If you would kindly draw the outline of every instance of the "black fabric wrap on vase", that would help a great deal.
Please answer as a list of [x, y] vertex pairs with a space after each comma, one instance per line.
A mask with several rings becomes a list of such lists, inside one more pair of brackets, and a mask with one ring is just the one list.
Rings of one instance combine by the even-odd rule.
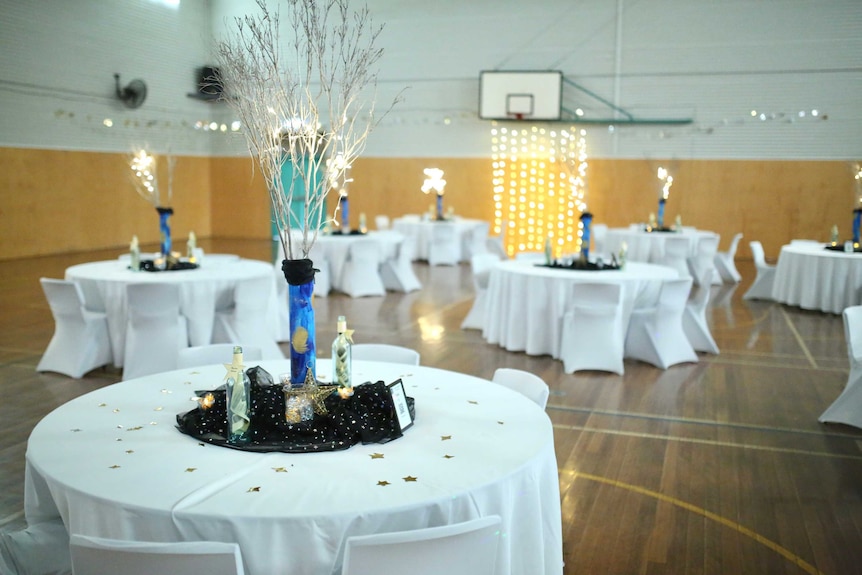
[[288, 284], [296, 286], [305, 284], [313, 280], [315, 273], [319, 271], [313, 267], [313, 262], [309, 259], [286, 260], [282, 261], [282, 270]]
[[[200, 391], [196, 394], [201, 397], [208, 393], [214, 394], [214, 404], [207, 409], [197, 408], [177, 416], [177, 426], [180, 431], [207, 443], [248, 451], [298, 453], [343, 450], [356, 444], [383, 443], [402, 437], [402, 433], [388, 387], [383, 381], [369, 382], [354, 387], [354, 395], [343, 400], [336, 392], [337, 386], [330, 386], [333, 393], [324, 400], [327, 411], [325, 415], [316, 414], [312, 420], [290, 425], [285, 419], [285, 398], [282, 385], [274, 383], [272, 376], [259, 366], [247, 370], [251, 385], [251, 404], [250, 443], [243, 445], [230, 445], [226, 439], [226, 405], [224, 385], [211, 391]], [[414, 399], [407, 397], [410, 414], [415, 416]]]

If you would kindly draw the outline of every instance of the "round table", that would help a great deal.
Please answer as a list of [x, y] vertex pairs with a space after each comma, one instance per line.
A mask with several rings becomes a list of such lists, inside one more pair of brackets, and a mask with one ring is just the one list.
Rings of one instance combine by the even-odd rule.
[[623, 242], [627, 243], [627, 261], [658, 263], [662, 261], [664, 254], [664, 244], [667, 237], [683, 237], [689, 241], [689, 256], [695, 256], [698, 241], [704, 237], [717, 237], [716, 232], [701, 230], [684, 229], [680, 232], [648, 232], [643, 229], [621, 228], [609, 228], [606, 233], [606, 251], [610, 254], [619, 254]]
[[[435, 220], [406, 217], [394, 219], [392, 225], [393, 229], [405, 235], [414, 236], [417, 242], [415, 260], [427, 260], [431, 241], [433, 226], [438, 225]], [[458, 261], [467, 261], [468, 255], [464, 250], [467, 236], [484, 223], [482, 220], [461, 218], [456, 217], [445, 221], [454, 225], [458, 239], [458, 244], [461, 251]]]
[[360, 240], [369, 239], [375, 241], [379, 248], [379, 259], [381, 263], [390, 259], [394, 259], [397, 255], [398, 248], [404, 239], [404, 235], [394, 231], [371, 231], [361, 235], [340, 235], [334, 234], [330, 235], [320, 234], [315, 242], [323, 248], [326, 258], [330, 263], [330, 268], [332, 287], [339, 291], [347, 291], [342, 278], [342, 272], [348, 257], [351, 244]]
[[678, 278], [678, 274], [675, 269], [655, 264], [628, 262], [622, 270], [584, 271], [545, 267], [530, 261], [507, 260], [492, 268], [487, 291], [483, 337], [490, 343], [497, 344], [510, 351], [522, 351], [532, 355], [550, 355], [555, 358], [560, 358], [561, 319], [572, 301], [572, 284], [580, 282], [607, 282], [621, 285], [623, 301], [623, 323], [627, 326], [633, 309], [655, 304], [662, 280]]
[[[406, 394], [415, 399], [416, 422], [400, 438], [385, 444], [356, 445], [346, 450], [315, 453], [252, 453], [203, 443], [176, 430], [176, 415], [194, 408], [193, 392], [220, 386], [226, 370], [220, 365], [164, 373], [112, 385], [77, 398], [57, 408], [36, 425], [27, 443], [24, 510], [29, 524], [61, 517], [70, 533], [144, 541], [215, 540], [239, 543], [249, 575], [315, 575], [339, 573], [345, 541], [348, 536], [439, 526], [498, 513], [504, 520], [496, 574], [563, 574], [560, 494], [551, 420], [539, 406], [513, 390], [476, 377], [425, 367], [358, 361], [354, 363], [354, 382], [403, 379]], [[259, 364], [275, 377], [290, 370], [289, 361], [266, 361]], [[319, 374], [329, 373], [328, 359], [318, 361]]]
[[781, 248], [776, 268], [773, 287], [773, 300], [806, 309], [839, 314], [847, 307], [862, 304], [862, 253], [846, 253], [842, 251], [827, 250], [824, 243], [799, 242], [786, 245]]
[[[81, 285], [88, 308], [106, 312], [114, 362], [117, 367], [122, 367], [125, 344], [125, 334], [127, 322], [127, 310], [126, 285], [133, 283], [170, 283], [179, 285], [181, 297], [181, 313], [187, 318], [190, 344], [194, 346], [209, 344], [211, 340], [216, 309], [227, 309], [233, 301], [233, 289], [238, 281], [261, 277], [275, 278], [274, 267], [266, 262], [226, 257], [207, 257], [198, 269], [155, 272], [133, 271], [129, 269], [127, 260], [122, 259], [84, 263], [66, 269], [65, 278]], [[276, 310], [275, 288], [272, 292], [271, 309]], [[272, 331], [276, 327], [273, 319]], [[270, 317], [277, 317], [274, 311]]]

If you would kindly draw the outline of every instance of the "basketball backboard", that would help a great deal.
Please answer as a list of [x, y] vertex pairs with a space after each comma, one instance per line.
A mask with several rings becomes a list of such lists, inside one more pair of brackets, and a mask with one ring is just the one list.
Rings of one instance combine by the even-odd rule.
[[558, 71], [481, 71], [480, 76], [479, 118], [497, 120], [559, 120], [561, 116], [562, 72]]

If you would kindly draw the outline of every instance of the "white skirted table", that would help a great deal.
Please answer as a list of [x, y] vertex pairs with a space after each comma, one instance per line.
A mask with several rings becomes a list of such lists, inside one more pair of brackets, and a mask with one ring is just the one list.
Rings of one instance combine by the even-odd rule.
[[[427, 260], [432, 236], [432, 231], [437, 222], [433, 220], [426, 220], [415, 217], [401, 217], [394, 219], [392, 225], [393, 229], [407, 236], [415, 236], [417, 244], [415, 259], [420, 260]], [[457, 217], [447, 221], [455, 226], [460, 253], [459, 261], [467, 261], [468, 255], [463, 249], [466, 237], [483, 224], [482, 220]]]
[[572, 284], [581, 282], [602, 282], [620, 284], [623, 292], [623, 321], [626, 326], [634, 308], [655, 304], [662, 280], [678, 278], [678, 273], [672, 268], [648, 263], [630, 262], [622, 270], [582, 271], [544, 267], [530, 261], [509, 260], [500, 263], [492, 269], [487, 290], [483, 337], [490, 343], [497, 344], [510, 351], [523, 351], [530, 355], [550, 355], [555, 358], [560, 358], [561, 319], [572, 301]]
[[[403, 380], [406, 395], [415, 399], [415, 423], [399, 438], [384, 444], [358, 444], [345, 450], [314, 453], [247, 452], [205, 443], [176, 430], [176, 416], [196, 407], [190, 399], [195, 390], [213, 389], [222, 383], [226, 368], [220, 365], [164, 373], [115, 384], [77, 398], [51, 412], [32, 430], [26, 454], [25, 511], [29, 525], [61, 517], [70, 533], [145, 541], [217, 540], [239, 543], [249, 575], [338, 575], [347, 536], [438, 526], [496, 514], [504, 519], [496, 573], [500, 575], [563, 575], [560, 495], [552, 425], [546, 413], [523, 395], [487, 380], [433, 368], [373, 362], [354, 362], [354, 382]], [[275, 377], [290, 370], [289, 360], [259, 363]], [[329, 360], [318, 360], [318, 373], [329, 373]]]
[[[229, 307], [233, 300], [233, 288], [241, 280], [263, 277], [271, 278], [273, 282], [270, 309], [276, 310], [275, 276], [272, 265], [262, 261], [225, 257], [206, 257], [198, 269], [153, 272], [130, 271], [127, 260], [111, 260], [85, 263], [69, 267], [65, 272], [65, 278], [81, 285], [88, 306], [92, 309], [106, 312], [114, 362], [117, 367], [122, 367], [124, 354], [127, 313], [126, 285], [133, 283], [169, 283], [179, 285], [181, 298], [181, 313], [188, 319], [189, 341], [194, 346], [211, 343], [216, 310]], [[275, 334], [277, 314], [273, 310], [271, 328]]]
[[717, 237], [716, 233], [712, 231], [685, 229], [679, 232], [648, 232], [642, 229], [622, 228], [609, 228], [606, 233], [606, 251], [610, 254], [618, 254], [624, 241], [627, 245], [627, 261], [639, 262], [660, 263], [664, 255], [664, 242], [669, 237], [683, 237], [689, 241], [689, 256], [695, 256], [698, 241], [704, 237]]
[[862, 304], [862, 253], [846, 253], [842, 251], [827, 250], [824, 243], [798, 242], [782, 246], [777, 263], [773, 287], [773, 299], [778, 302], [807, 309], [836, 314], [841, 314], [846, 307]]
[[[349, 291], [344, 282], [342, 273], [350, 251], [350, 246], [357, 241], [364, 240], [372, 240], [378, 245], [380, 264], [397, 256], [398, 248], [404, 239], [403, 234], [392, 231], [370, 231], [362, 235], [319, 235], [316, 241], [323, 248], [325, 256], [330, 263], [330, 268], [332, 287], [340, 292]], [[376, 270], [368, 270], [368, 273], [372, 273]]]

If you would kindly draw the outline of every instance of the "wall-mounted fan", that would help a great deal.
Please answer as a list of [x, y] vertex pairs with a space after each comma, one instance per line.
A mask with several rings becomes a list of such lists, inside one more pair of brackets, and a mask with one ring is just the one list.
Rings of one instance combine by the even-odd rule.
[[137, 79], [132, 80], [127, 86], [121, 88], [119, 74], [115, 74], [116, 92], [117, 97], [121, 100], [126, 107], [134, 109], [142, 105], [147, 95], [147, 86], [143, 80]]

